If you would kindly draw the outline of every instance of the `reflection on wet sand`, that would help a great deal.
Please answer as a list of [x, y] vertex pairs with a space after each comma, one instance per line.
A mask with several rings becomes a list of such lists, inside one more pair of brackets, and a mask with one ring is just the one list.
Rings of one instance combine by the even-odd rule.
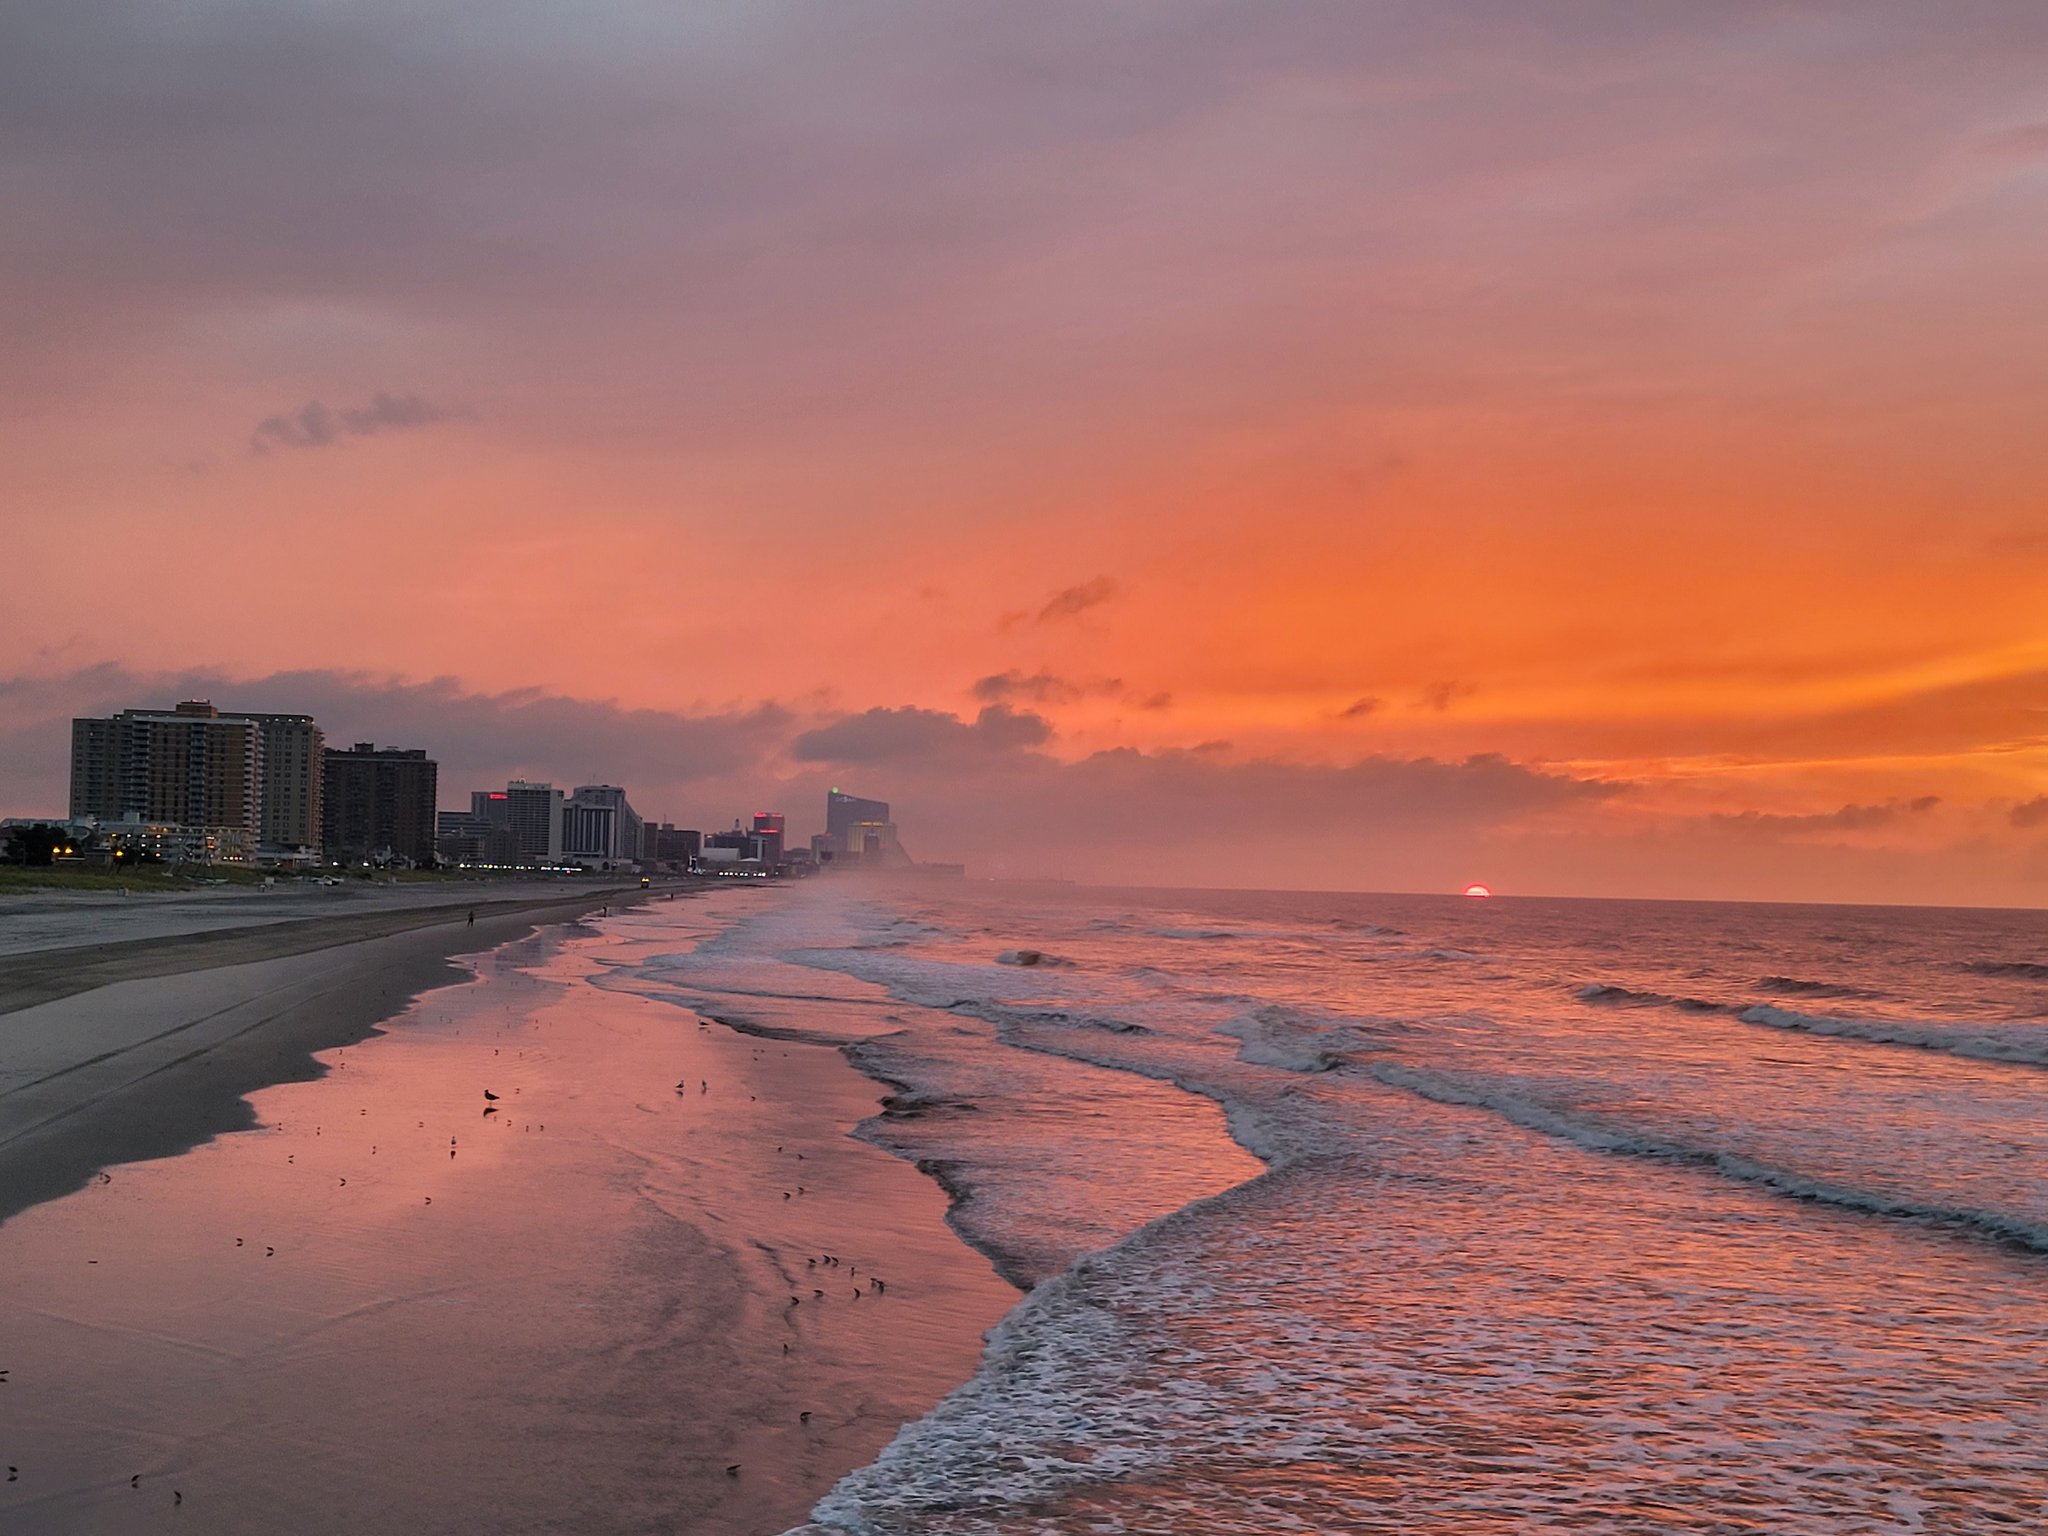
[[[549, 932], [486, 957], [476, 982], [426, 995], [373, 1041], [330, 1055], [325, 1077], [257, 1095], [260, 1128], [162, 1162], [136, 1165], [0, 1227], [0, 1353], [10, 1374], [0, 1405], [0, 1453], [20, 1471], [0, 1492], [7, 1527], [58, 1533], [155, 1530], [172, 1506], [210, 1531], [780, 1529], [974, 1368], [982, 1334], [1016, 1296], [943, 1227], [943, 1195], [911, 1168], [845, 1134], [875, 1107], [874, 1091], [828, 1049], [702, 1029], [683, 1009], [587, 986], [588, 975], [647, 943], [675, 951], [718, 922], [717, 912], [679, 905], [626, 912], [597, 931]], [[826, 1255], [883, 1285], [810, 1284]]]

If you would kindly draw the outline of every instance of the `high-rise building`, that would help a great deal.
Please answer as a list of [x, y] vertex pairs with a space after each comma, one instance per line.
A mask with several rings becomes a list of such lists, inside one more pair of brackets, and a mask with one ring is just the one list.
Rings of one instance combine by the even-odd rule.
[[563, 792], [547, 783], [515, 780], [507, 785], [507, 814], [515, 851], [520, 862], [536, 864], [558, 864], [562, 854], [562, 824]]
[[825, 842], [817, 851], [832, 854], [836, 860], [873, 866], [901, 866], [911, 862], [900, 845], [888, 803], [846, 794], [835, 787], [828, 792]]
[[183, 701], [171, 711], [128, 710], [107, 718], [81, 718], [72, 722], [71, 815], [111, 821], [124, 819], [209, 830], [231, 857], [253, 856], [259, 844], [286, 850], [318, 846], [321, 838], [322, 732], [310, 716], [259, 713], [225, 714], [208, 701]]
[[565, 855], [617, 862], [634, 862], [643, 857], [644, 823], [631, 806], [623, 789], [613, 785], [579, 785], [564, 806], [564, 830], [562, 850]]
[[761, 812], [755, 814], [752, 820], [752, 829], [761, 846], [763, 862], [778, 866], [784, 861], [785, 841], [785, 819], [783, 813]]
[[388, 857], [425, 865], [434, 862], [438, 768], [423, 749], [378, 748], [373, 743], [359, 743], [345, 751], [329, 749], [323, 753], [324, 845], [328, 858], [377, 860]]
[[208, 701], [184, 701], [171, 711], [129, 710], [105, 719], [84, 718], [73, 721], [71, 815], [106, 820], [130, 819], [202, 830], [212, 834], [224, 858], [253, 858], [264, 826], [264, 731], [258, 719], [224, 715]]
[[309, 715], [261, 713], [248, 716], [258, 723], [263, 741], [263, 765], [260, 833], [263, 844], [280, 849], [318, 848], [324, 836], [324, 733]]
[[562, 856], [566, 859], [613, 861], [618, 857], [616, 852], [618, 821], [616, 810], [612, 806], [587, 804], [571, 796], [562, 807]]
[[703, 833], [696, 829], [680, 829], [669, 823], [662, 823], [653, 830], [651, 856], [659, 861], [686, 864], [698, 857], [703, 845]]
[[69, 812], [71, 818], [117, 819], [124, 815], [121, 766], [124, 721], [119, 717], [107, 718], [76, 718], [72, 723]]

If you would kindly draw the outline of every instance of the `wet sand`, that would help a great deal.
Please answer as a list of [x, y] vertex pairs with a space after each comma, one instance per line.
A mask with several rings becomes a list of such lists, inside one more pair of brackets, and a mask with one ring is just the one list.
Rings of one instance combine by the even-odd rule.
[[115, 982], [305, 953], [430, 926], [463, 924], [470, 911], [482, 921], [495, 916], [588, 909], [641, 897], [639, 885], [576, 884], [537, 879], [450, 884], [247, 889], [129, 898], [63, 893], [0, 899], [0, 1015]]
[[766, 896], [737, 892], [700, 902], [655, 903], [586, 929], [548, 929], [483, 957], [476, 981], [426, 993], [365, 1042], [324, 1053], [325, 1075], [254, 1094], [254, 1128], [164, 1160], [134, 1165], [0, 1225], [0, 1462], [20, 1467], [20, 1481], [0, 1485], [0, 1528], [45, 1532], [776, 1531], [800, 1524], [815, 1498], [974, 1369], [983, 1333], [1017, 1298], [944, 1224], [944, 1195], [912, 1168], [847, 1133], [877, 1107], [877, 1090], [827, 1047], [743, 1037], [671, 1004], [591, 986], [584, 977], [639, 950], [684, 948], [725, 906]]
[[[468, 975], [451, 957], [479, 951], [600, 906], [640, 900], [640, 891], [580, 890], [528, 886], [524, 895], [496, 903], [436, 904], [189, 934], [156, 935], [31, 954], [0, 955], [0, 1219], [80, 1187], [108, 1165], [163, 1156], [254, 1123], [244, 1096], [265, 1085], [315, 1076], [312, 1052], [361, 1040], [410, 998]], [[93, 912], [95, 929], [118, 936], [132, 907]]]

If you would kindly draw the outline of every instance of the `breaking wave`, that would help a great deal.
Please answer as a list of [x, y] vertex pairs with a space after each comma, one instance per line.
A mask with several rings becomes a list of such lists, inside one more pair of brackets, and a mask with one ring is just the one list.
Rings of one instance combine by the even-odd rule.
[[1980, 961], [1967, 962], [1964, 968], [1973, 973], [1986, 976], [2009, 977], [2048, 981], [2048, 963], [2029, 961]]
[[1728, 1005], [1690, 996], [1669, 994], [1650, 990], [1638, 990], [1611, 983], [1592, 983], [1579, 988], [1576, 995], [1583, 1001], [1610, 1006], [1668, 1007], [1690, 1012], [1728, 1012]]
[[1689, 1144], [1634, 1128], [1620, 1128], [1579, 1117], [1495, 1083], [1396, 1064], [1380, 1064], [1369, 1069], [1378, 1080], [1436, 1102], [1489, 1110], [1516, 1125], [1599, 1152], [1699, 1167], [1789, 1197], [1887, 1217], [1909, 1219], [1953, 1228], [2034, 1252], [2048, 1254], [2048, 1226], [1993, 1209], [1916, 1199], [1907, 1195], [1872, 1190], [1779, 1168], [1734, 1152]]
[[1948, 1026], [1930, 1023], [1860, 1019], [1805, 1014], [1768, 1005], [1754, 1005], [1736, 1016], [1745, 1023], [1795, 1032], [1940, 1052], [1983, 1061], [2048, 1066], [2048, 1027], [2020, 1025], [2002, 1026]]
[[1756, 985], [1762, 990], [1780, 995], [1870, 999], [1883, 994], [1846, 984], [1806, 979], [1792, 976], [1772, 975], [1761, 978]]

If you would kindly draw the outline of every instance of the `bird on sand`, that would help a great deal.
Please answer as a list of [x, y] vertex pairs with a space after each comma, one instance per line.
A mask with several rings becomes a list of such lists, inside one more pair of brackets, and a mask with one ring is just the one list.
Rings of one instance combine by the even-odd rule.
[[495, 1101], [500, 1097], [495, 1093], [486, 1089], [483, 1096], [488, 1101]]
[[802, 1411], [799, 1415], [800, 1423], [808, 1423], [812, 1415], [810, 1411]]
[[728, 1464], [725, 1469], [726, 1475], [736, 1478], [739, 1474], [741, 1469], [741, 1464]]

